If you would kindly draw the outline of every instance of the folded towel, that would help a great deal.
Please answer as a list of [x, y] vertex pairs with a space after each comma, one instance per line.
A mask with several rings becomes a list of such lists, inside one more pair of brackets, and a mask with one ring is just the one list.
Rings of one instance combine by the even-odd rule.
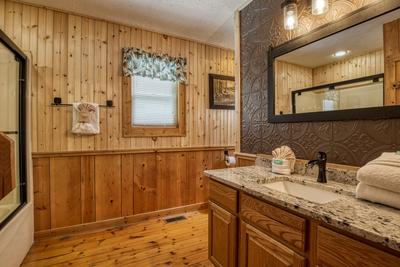
[[83, 134], [87, 135], [100, 133], [99, 120], [99, 108], [98, 104], [90, 103], [73, 103], [73, 121], [72, 132], [76, 134]]
[[356, 198], [358, 198], [368, 200], [372, 202], [383, 204], [400, 209], [400, 194], [391, 191], [368, 185], [362, 182], [361, 182], [357, 185], [356, 192]]
[[400, 154], [392, 152], [384, 152], [377, 158], [367, 163], [366, 165], [381, 165], [395, 167], [400, 167]]
[[395, 153], [383, 153], [380, 157], [368, 163], [364, 166], [359, 169], [357, 173], [357, 180], [366, 184], [394, 192], [400, 193], [400, 156]]

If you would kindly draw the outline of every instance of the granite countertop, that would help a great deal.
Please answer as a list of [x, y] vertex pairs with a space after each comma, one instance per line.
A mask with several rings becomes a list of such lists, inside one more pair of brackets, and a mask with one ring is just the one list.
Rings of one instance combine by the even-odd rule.
[[[355, 198], [355, 185], [330, 181], [326, 184], [317, 183], [315, 177], [294, 174], [290, 175], [281, 175], [272, 173], [270, 168], [258, 166], [253, 166], [249, 167], [244, 167], [205, 171], [205, 175], [217, 181], [243, 191], [251, 195], [294, 211], [298, 213], [318, 220], [371, 241], [376, 242], [395, 250], [400, 251], [400, 210], [358, 199]], [[278, 181], [285, 181], [287, 180], [341, 194], [341, 198], [326, 204], [319, 204], [312, 202], [267, 188], [262, 184]]]

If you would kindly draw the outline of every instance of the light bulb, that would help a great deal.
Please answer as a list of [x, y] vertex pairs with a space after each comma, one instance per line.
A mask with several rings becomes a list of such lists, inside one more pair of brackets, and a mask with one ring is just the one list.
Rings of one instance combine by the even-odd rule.
[[331, 56], [336, 57], [342, 57], [350, 53], [350, 51], [348, 50], [341, 50], [336, 52]]
[[312, 14], [315, 15], [319, 15], [323, 14], [327, 12], [329, 8], [329, 0], [312, 0]]
[[292, 30], [296, 28], [298, 24], [297, 10], [297, 6], [295, 3], [291, 3], [284, 6], [284, 28], [287, 30]]

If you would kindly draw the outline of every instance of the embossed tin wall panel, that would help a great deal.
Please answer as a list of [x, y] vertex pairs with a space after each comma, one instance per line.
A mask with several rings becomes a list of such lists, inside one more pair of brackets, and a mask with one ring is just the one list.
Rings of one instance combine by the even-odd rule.
[[283, 16], [280, 5], [282, 1], [272, 0], [254, 0], [246, 8], [241, 11], [241, 58], [242, 98], [241, 151], [248, 153], [261, 153], [270, 154], [275, 147], [286, 144], [293, 148], [298, 158], [309, 159], [315, 157], [316, 151], [324, 151], [328, 153], [329, 162], [359, 166], [378, 156], [382, 151], [389, 151], [400, 150], [400, 119], [383, 120], [305, 123], [286, 123], [272, 124], [267, 122], [267, 107], [268, 103], [267, 94], [268, 87], [267, 80], [267, 69], [268, 49], [270, 45], [276, 46], [308, 32], [322, 25], [339, 19], [348, 14], [380, 0], [332, 0], [330, 11], [324, 16], [312, 16], [308, 1], [302, 0], [299, 4], [299, 28], [293, 32], [283, 30]]

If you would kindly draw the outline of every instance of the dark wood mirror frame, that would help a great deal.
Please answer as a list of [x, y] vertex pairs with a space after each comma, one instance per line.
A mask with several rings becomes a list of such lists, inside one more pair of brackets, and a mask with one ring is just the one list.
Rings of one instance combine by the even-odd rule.
[[27, 178], [26, 163], [27, 159], [26, 154], [26, 131], [27, 127], [26, 120], [26, 93], [27, 61], [27, 57], [18, 46], [14, 44], [12, 40], [2, 31], [0, 29], [0, 42], [14, 53], [16, 59], [19, 63], [19, 81], [18, 85], [19, 93], [19, 125], [18, 123], [19, 130], [18, 134], [19, 148], [19, 158], [15, 160], [19, 165], [19, 183], [15, 186], [19, 188], [20, 194], [20, 205], [0, 223], [0, 230], [26, 205], [27, 201]]
[[286, 115], [275, 114], [275, 75], [274, 64], [275, 58], [337, 33], [400, 8], [400, 1], [396, 0], [385, 0], [377, 3], [369, 5], [355, 13], [351, 13], [338, 21], [326, 24], [304, 35], [291, 40], [276, 47], [270, 47], [268, 55], [268, 122], [273, 123], [300, 122], [325, 121], [358, 120], [367, 120], [391, 118], [400, 118], [400, 106], [391, 106], [353, 109], [333, 111], [305, 113], [297, 114], [284, 114]]

